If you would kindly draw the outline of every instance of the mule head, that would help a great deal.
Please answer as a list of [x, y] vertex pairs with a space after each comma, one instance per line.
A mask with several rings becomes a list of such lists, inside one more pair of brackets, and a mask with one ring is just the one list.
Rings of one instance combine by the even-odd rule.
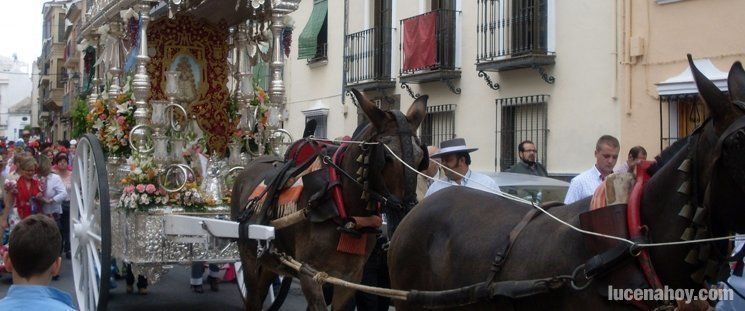
[[696, 68], [689, 53], [688, 60], [701, 97], [710, 112], [711, 123], [703, 128], [695, 152], [699, 176], [697, 180], [702, 191], [704, 203], [711, 207], [711, 220], [714, 226], [719, 228], [720, 233], [727, 231], [745, 232], [745, 218], [740, 217], [745, 209], [743, 204], [745, 198], [745, 71], [739, 61], [732, 65], [728, 78], [729, 96], [720, 91], [714, 84]]
[[[379, 142], [386, 145], [400, 159], [404, 161], [413, 168], [421, 168], [429, 162], [425, 153], [427, 148], [421, 144], [417, 136], [416, 132], [426, 115], [426, 104], [428, 99], [427, 95], [420, 96], [411, 106], [405, 115], [398, 111], [384, 111], [379, 108], [359, 91], [352, 89], [353, 93], [372, 126], [365, 139]], [[372, 164], [371, 173], [378, 176], [373, 182], [376, 191], [388, 192], [405, 204], [415, 201], [416, 173], [407, 168], [399, 161], [382, 145], [377, 145], [374, 149], [371, 161], [376, 163]]]

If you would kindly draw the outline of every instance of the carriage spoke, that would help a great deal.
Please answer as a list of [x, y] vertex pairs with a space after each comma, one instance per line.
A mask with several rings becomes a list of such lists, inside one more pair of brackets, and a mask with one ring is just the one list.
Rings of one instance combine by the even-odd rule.
[[[100, 245], [101, 241], [101, 236], [95, 233], [88, 229], [87, 234]], [[91, 241], [92, 244], [95, 241]]]
[[91, 298], [90, 296], [92, 302], [91, 306], [92, 308], [97, 300], [98, 302], [99, 292], [98, 284], [100, 283], [98, 279], [99, 279], [100, 264], [96, 265], [96, 261], [94, 252], [89, 247], [88, 254], [88, 264], [87, 266], [89, 282], [89, 293], [91, 293]]

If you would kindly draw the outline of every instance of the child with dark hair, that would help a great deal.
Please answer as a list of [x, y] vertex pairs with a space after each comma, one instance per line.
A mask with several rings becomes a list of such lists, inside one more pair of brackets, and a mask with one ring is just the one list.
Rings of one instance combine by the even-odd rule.
[[0, 300], [0, 310], [75, 310], [70, 294], [49, 286], [52, 276], [58, 274], [61, 266], [61, 238], [59, 230], [53, 220], [43, 215], [32, 215], [17, 224], [10, 234], [9, 250], [4, 256], [6, 269], [12, 272], [13, 284], [9, 289], [6, 297]]

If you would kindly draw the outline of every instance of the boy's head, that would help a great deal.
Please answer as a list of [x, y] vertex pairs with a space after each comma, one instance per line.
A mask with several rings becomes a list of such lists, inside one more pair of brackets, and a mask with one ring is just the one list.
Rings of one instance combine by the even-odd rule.
[[8, 252], [5, 256], [6, 264], [12, 270], [14, 277], [14, 282], [17, 282], [16, 276], [31, 282], [34, 280], [45, 281], [48, 283], [52, 275], [56, 275], [59, 270], [61, 262], [60, 256], [61, 250], [61, 236], [58, 228], [54, 221], [48, 217], [36, 214], [28, 217], [16, 225], [10, 235]]

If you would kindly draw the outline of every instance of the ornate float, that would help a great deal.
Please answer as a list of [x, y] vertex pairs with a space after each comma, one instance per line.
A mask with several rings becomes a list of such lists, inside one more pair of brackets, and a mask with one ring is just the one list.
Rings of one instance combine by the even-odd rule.
[[[300, 0], [95, 0], [87, 9], [78, 39], [84, 54], [84, 82], [92, 91], [87, 100], [90, 110], [87, 120], [90, 133], [80, 139], [74, 163], [71, 214], [71, 237], [73, 269], [77, 299], [81, 310], [107, 309], [111, 258], [132, 265], [133, 274], [142, 274], [154, 284], [170, 265], [197, 262], [230, 263], [239, 261], [237, 248], [238, 224], [229, 220], [229, 197], [225, 181], [254, 157], [265, 154], [282, 154], [292, 138], [282, 127], [285, 98], [285, 86], [282, 76], [286, 46], [283, 39], [291, 34], [289, 14], [297, 9]], [[257, 71], [257, 66], [264, 66], [269, 70]]]

